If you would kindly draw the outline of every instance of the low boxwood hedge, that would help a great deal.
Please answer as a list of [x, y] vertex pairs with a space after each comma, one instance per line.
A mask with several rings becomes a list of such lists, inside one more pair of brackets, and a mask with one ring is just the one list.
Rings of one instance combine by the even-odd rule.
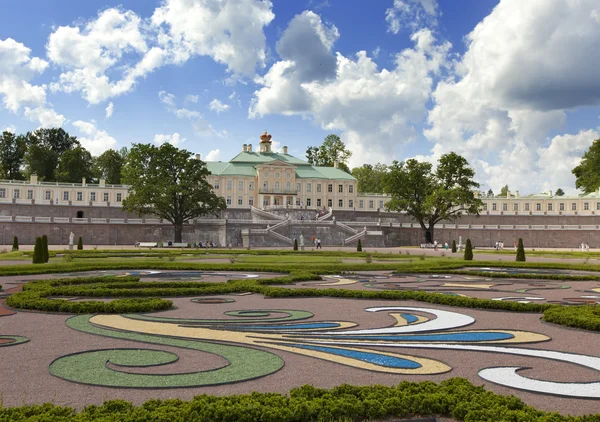
[[580, 328], [595, 331], [600, 331], [600, 306], [596, 305], [585, 305], [581, 306], [563, 306], [550, 308], [544, 312], [543, 319], [545, 321], [566, 326]]

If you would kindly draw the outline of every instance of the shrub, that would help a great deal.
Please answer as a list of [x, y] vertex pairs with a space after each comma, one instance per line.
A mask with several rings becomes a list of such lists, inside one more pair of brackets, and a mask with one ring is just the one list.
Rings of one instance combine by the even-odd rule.
[[367, 262], [365, 263], [371, 263], [372, 261], [372, 257], [369, 253], [366, 257], [365, 261]]
[[48, 240], [48, 237], [45, 235], [43, 235], [41, 239], [42, 241], [42, 253], [43, 263], [47, 263], [49, 260]]
[[43, 257], [42, 246], [42, 241], [41, 237], [37, 237], [35, 243], [32, 261], [33, 265], [34, 264], [44, 263]]
[[516, 258], [516, 261], [523, 262], [527, 261], [526, 260], [523, 242], [522, 238], [519, 238], [518, 243]]
[[19, 249], [18, 237], [16, 236], [14, 236], [13, 241], [12, 251], [18, 251]]
[[362, 248], [361, 239], [358, 239], [357, 248], [357, 252], [362, 252]]
[[81, 235], [78, 239], [77, 250], [83, 250], [83, 241]]
[[298, 246], [297, 239], [294, 239], [293, 248], [294, 251], [298, 251]]
[[172, 262], [175, 261], [176, 257], [175, 255], [171, 254], [168, 255], [168, 260]]
[[464, 260], [473, 260], [473, 256], [472, 245], [470, 239], [467, 239], [465, 249], [464, 256]]
[[456, 253], [457, 251], [456, 241], [454, 239], [452, 242], [452, 253]]

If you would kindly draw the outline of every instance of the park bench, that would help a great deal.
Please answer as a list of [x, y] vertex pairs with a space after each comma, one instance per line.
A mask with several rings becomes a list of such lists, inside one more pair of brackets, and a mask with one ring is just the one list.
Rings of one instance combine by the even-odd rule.
[[137, 246], [140, 247], [146, 247], [151, 248], [156, 247], [158, 246], [157, 242], [138, 242]]

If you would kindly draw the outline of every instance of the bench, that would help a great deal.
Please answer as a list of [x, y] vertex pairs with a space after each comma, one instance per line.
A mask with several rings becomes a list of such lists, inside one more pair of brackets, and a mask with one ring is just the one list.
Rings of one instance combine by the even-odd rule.
[[166, 242], [162, 242], [162, 247], [171, 247], [182, 248], [186, 248], [188, 247], [188, 243], [184, 242], [178, 243], [172, 242], [170, 246], [168, 241]]
[[146, 247], [150, 248], [157, 247], [157, 242], [137, 242], [136, 245], [138, 247]]

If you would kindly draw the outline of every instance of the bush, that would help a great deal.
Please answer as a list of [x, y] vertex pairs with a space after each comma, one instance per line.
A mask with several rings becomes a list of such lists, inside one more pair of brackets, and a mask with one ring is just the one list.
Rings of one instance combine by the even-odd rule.
[[42, 255], [43, 261], [41, 262], [47, 263], [49, 260], [48, 239], [49, 238], [45, 235], [44, 235], [42, 237]]
[[583, 306], [566, 306], [554, 307], [544, 311], [543, 320], [549, 322], [571, 327], [579, 328], [596, 331], [600, 331], [600, 307], [592, 305], [587, 305]]
[[519, 238], [518, 243], [516, 258], [516, 261], [523, 262], [527, 261], [526, 260], [523, 242], [522, 238]]
[[33, 255], [32, 262], [34, 264], [44, 263], [43, 253], [42, 248], [42, 241], [41, 237], [37, 237], [35, 242]]
[[467, 239], [465, 249], [464, 256], [464, 260], [473, 260], [473, 256], [472, 245], [470, 239]]
[[372, 261], [372, 255], [370, 254], [369, 253], [366, 257], [365, 262], [370, 264]]
[[19, 245], [17, 236], [14, 236], [13, 241], [12, 251], [18, 251], [19, 249]]
[[294, 251], [298, 251], [298, 246], [297, 239], [294, 239], [293, 248]]
[[452, 240], [452, 253], [456, 253], [457, 251], [456, 241], [454, 240]]
[[83, 241], [81, 235], [78, 239], [77, 250], [83, 250]]
[[357, 248], [357, 252], [362, 252], [362, 248], [361, 239], [358, 239]]

